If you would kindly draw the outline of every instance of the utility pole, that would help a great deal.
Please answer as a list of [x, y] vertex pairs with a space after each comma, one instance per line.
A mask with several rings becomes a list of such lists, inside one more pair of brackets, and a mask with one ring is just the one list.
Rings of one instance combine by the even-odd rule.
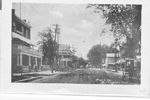
[[53, 24], [54, 27], [55, 25], [55, 42], [59, 43], [59, 39], [60, 31], [60, 25], [56, 24]]
[[20, 19], [21, 17], [21, 1], [20, 3]]
[[[55, 26], [55, 39], [54, 40], [56, 44], [57, 42], [58, 44], [58, 50], [56, 51], [57, 55], [59, 52], [59, 39], [60, 31], [60, 27], [59, 26], [61, 25], [55, 24], [52, 25]], [[57, 62], [56, 55], [54, 58], [54, 65], [55, 67], [59, 64], [57, 64], [59, 60]], [[57, 45], [55, 44], [54, 48], [55, 46], [55, 49]], [[53, 70], [53, 69], [52, 68], [52, 70]]]

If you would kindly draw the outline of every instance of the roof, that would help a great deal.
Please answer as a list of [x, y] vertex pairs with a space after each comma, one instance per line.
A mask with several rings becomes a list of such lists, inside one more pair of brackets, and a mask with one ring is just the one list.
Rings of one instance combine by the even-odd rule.
[[29, 28], [32, 28], [29, 24], [14, 14], [14, 17], [13, 18], [15, 19], [25, 26]]
[[141, 61], [139, 59], [133, 58], [125, 58], [125, 60], [134, 60], [136, 62]]
[[71, 50], [69, 45], [61, 44], [60, 43], [59, 50], [65, 50], [70, 51]]

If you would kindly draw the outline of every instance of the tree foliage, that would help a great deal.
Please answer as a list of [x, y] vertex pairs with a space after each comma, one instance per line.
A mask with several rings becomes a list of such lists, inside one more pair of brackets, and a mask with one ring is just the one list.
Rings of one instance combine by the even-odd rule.
[[78, 65], [78, 67], [82, 66], [85, 67], [87, 63], [87, 61], [81, 57], [77, 59]]
[[44, 57], [47, 57], [49, 61], [49, 62], [51, 65], [54, 61], [54, 57], [58, 57], [58, 52], [57, 54], [58, 49], [58, 45], [54, 38], [54, 34], [53, 36], [52, 31], [49, 27], [47, 28], [40, 32], [39, 32], [38, 36], [42, 39], [38, 42], [38, 45], [40, 45], [39, 49], [41, 49], [43, 53]]
[[102, 59], [103, 61], [106, 57], [106, 55], [107, 49], [108, 49], [106, 45], [101, 46], [100, 44], [93, 46], [89, 51], [87, 55], [89, 61], [92, 65], [97, 66], [101, 66], [102, 62]]
[[73, 64], [77, 62], [78, 61], [78, 57], [76, 55], [72, 55], [72, 62]]
[[[119, 38], [126, 37], [127, 43], [126, 41], [126, 45], [128, 45], [129, 52], [132, 52], [131, 55], [133, 57], [136, 49], [139, 47], [139, 44], [141, 40], [141, 14], [142, 6], [140, 5], [129, 5], [113, 4], [90, 4], [86, 7], [89, 8], [93, 7], [96, 13], [101, 13], [103, 14], [103, 18], [106, 20], [106, 24], [112, 25], [111, 26], [111, 30], [114, 34], [114, 36]], [[103, 33], [105, 33], [104, 31]]]

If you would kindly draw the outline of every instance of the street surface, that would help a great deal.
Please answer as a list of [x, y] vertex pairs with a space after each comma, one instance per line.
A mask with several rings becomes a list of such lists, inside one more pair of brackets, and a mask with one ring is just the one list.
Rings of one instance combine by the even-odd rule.
[[[44, 75], [41, 76], [41, 78], [31, 81], [28, 82], [33, 83], [69, 83], [86, 84], [128, 84], [127, 79], [126, 77], [125, 81], [122, 81], [123, 78], [122, 77], [123, 73], [120, 71], [116, 72], [110, 71], [105, 70], [105, 69], [94, 68], [91, 68], [87, 69], [77, 69], [71, 72], [59, 72], [51, 73], [50, 71], [44, 72], [39, 73]], [[132, 82], [135, 83], [137, 82]]]

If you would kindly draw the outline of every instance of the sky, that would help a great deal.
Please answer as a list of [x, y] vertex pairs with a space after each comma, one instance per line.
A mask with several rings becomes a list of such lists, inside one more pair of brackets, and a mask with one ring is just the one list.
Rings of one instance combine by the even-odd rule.
[[[77, 56], [81, 57], [81, 56], [86, 59], [88, 58], [86, 57], [88, 52], [92, 47], [93, 46], [97, 44], [103, 44], [110, 45], [113, 40], [114, 42], [114, 40], [113, 36], [107, 35], [101, 36], [100, 34], [103, 28], [106, 27], [104, 18], [102, 20], [101, 14], [97, 14], [93, 12], [93, 9], [86, 9], [87, 4], [55, 4], [49, 3], [51, 4], [30, 3], [21, 3], [14, 3], [12, 8], [16, 10], [16, 12], [15, 12], [17, 16], [21, 17], [21, 19], [25, 19], [29, 22], [32, 27], [31, 32], [31, 39], [33, 43], [33, 44], [37, 44], [37, 40], [38, 42], [40, 38], [37, 36], [38, 32], [40, 32], [47, 27], [48, 27], [53, 24], [59, 24], [60, 26], [60, 43], [62, 44], [66, 44], [75, 47], [77, 52], [76, 53]], [[109, 31], [108, 34], [110, 33]]]

